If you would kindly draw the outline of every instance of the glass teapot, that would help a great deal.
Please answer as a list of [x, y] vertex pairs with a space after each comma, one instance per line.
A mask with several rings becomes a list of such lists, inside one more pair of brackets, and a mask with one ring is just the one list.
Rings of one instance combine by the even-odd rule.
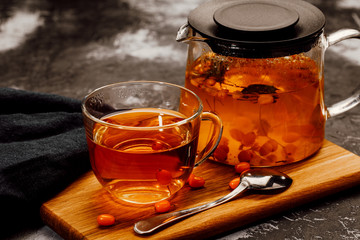
[[[360, 91], [333, 106], [326, 107], [324, 103], [324, 52], [330, 46], [348, 38], [360, 38], [360, 31], [352, 29], [343, 29], [328, 36], [324, 35], [325, 17], [321, 11], [309, 3], [299, 0], [213, 0], [202, 4], [188, 15], [188, 22], [179, 28], [176, 41], [189, 43], [185, 86], [196, 93], [202, 100], [206, 111], [213, 111], [222, 118], [224, 125], [223, 136], [218, 147], [213, 155], [213, 160], [232, 165], [242, 162], [248, 162], [253, 166], [264, 167], [284, 165], [305, 159], [318, 151], [321, 147], [324, 139], [325, 121], [329, 118], [344, 112], [360, 103]], [[201, 134], [207, 134], [211, 129], [203, 129]]]

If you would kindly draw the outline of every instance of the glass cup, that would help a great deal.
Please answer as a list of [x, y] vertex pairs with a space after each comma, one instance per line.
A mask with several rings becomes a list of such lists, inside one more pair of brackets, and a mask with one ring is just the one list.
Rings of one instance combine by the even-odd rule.
[[[105, 189], [118, 199], [124, 202], [134, 204], [152, 204], [159, 201], [170, 198], [183, 187], [194, 167], [200, 164], [210, 156], [217, 146], [220, 140], [222, 132], [222, 122], [218, 116], [209, 112], [203, 112], [203, 104], [197, 95], [183, 87], [167, 83], [150, 81], [134, 81], [108, 85], [95, 90], [83, 99], [82, 109], [91, 164], [94, 174]], [[201, 120], [210, 120], [213, 126], [210, 136], [207, 140], [207, 144], [198, 151], [198, 142]]]

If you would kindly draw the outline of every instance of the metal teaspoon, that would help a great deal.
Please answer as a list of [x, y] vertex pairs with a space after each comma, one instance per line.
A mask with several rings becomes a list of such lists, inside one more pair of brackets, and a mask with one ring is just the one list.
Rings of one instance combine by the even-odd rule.
[[161, 227], [178, 220], [195, 214], [201, 212], [219, 205], [224, 203], [234, 198], [239, 195], [243, 192], [248, 189], [264, 191], [272, 191], [277, 190], [279, 191], [287, 189], [292, 183], [292, 179], [284, 173], [272, 169], [264, 168], [260, 168], [256, 169], [251, 169], [246, 171], [241, 174], [240, 179], [240, 185], [231, 192], [225, 196], [219, 199], [209, 203], [195, 207], [152, 217], [147, 219], [142, 220], [134, 224], [134, 231], [139, 234], [148, 234], [153, 232]]

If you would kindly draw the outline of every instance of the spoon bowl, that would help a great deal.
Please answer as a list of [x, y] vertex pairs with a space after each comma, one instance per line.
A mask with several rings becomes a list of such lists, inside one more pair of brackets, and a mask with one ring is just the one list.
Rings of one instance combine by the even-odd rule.
[[214, 207], [231, 200], [239, 195], [243, 192], [248, 189], [254, 190], [258, 190], [265, 193], [278, 193], [287, 189], [292, 183], [292, 179], [284, 173], [272, 169], [264, 168], [257, 169], [252, 169], [245, 171], [241, 174], [240, 181], [239, 185], [231, 192], [225, 196], [219, 199], [209, 203], [191, 208], [156, 216], [146, 219], [140, 221], [134, 224], [134, 231], [138, 234], [149, 234], [154, 232], [160, 228], [164, 226], [184, 218], [206, 210]]
[[240, 181], [245, 181], [249, 183], [248, 189], [259, 191], [268, 191], [271, 193], [278, 193], [279, 191], [286, 190], [292, 183], [292, 179], [284, 173], [272, 169], [264, 168], [259, 168], [257, 169], [251, 169], [246, 171], [241, 174]]

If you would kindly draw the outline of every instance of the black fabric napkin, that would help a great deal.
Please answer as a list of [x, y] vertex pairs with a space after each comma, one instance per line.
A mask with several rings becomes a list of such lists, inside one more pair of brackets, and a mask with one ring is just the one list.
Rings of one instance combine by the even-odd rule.
[[0, 104], [1, 108], [0, 119], [0, 230], [0, 235], [14, 230], [33, 221], [40, 221], [39, 210], [41, 204], [61, 191], [83, 173], [90, 169], [88, 154], [81, 112], [81, 101], [55, 95], [17, 90], [9, 88], [0, 88]]

